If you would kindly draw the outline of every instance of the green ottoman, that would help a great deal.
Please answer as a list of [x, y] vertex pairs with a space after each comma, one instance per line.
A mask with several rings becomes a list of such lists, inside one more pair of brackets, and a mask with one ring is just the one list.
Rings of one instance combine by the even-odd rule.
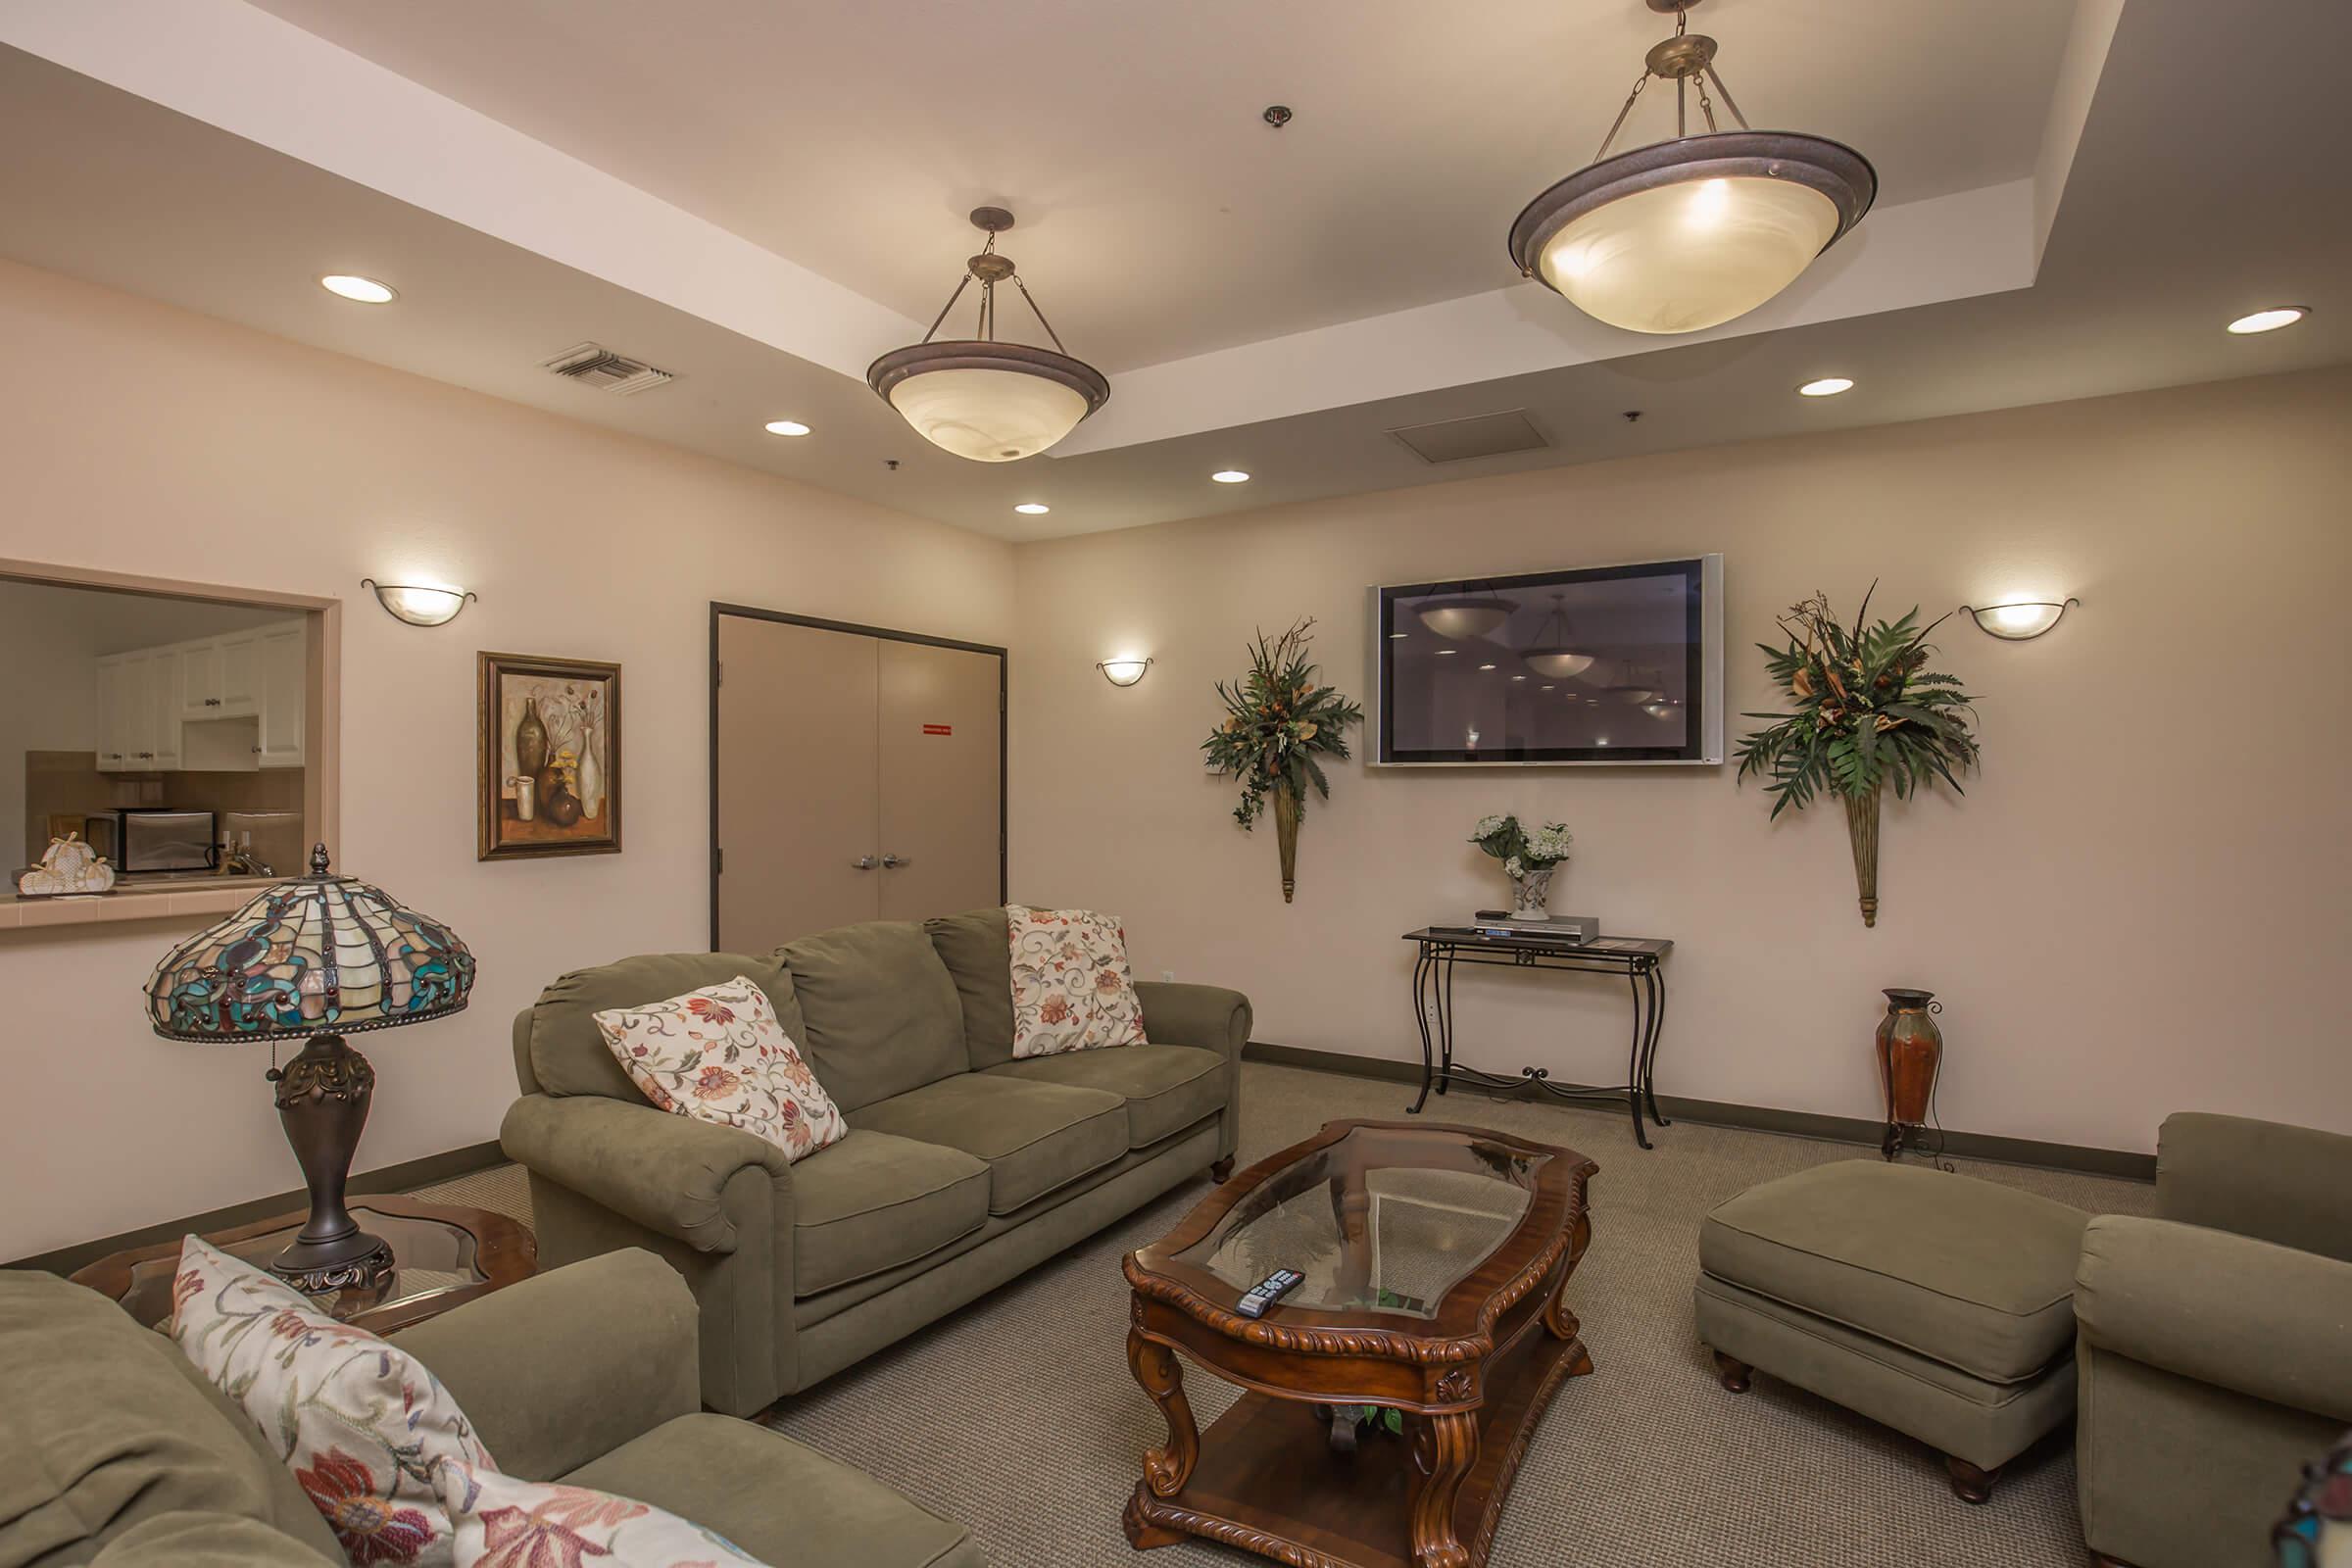
[[1715, 1208], [1702, 1223], [1695, 1318], [1728, 1391], [1743, 1393], [1757, 1368], [1920, 1440], [1944, 1453], [1954, 1493], [1969, 1503], [1986, 1501], [1998, 1469], [2075, 1412], [2073, 1283], [2088, 1215], [2068, 1205], [1990, 1183], [1921, 1167], [1859, 1160], [1834, 1163], [1759, 1185]]

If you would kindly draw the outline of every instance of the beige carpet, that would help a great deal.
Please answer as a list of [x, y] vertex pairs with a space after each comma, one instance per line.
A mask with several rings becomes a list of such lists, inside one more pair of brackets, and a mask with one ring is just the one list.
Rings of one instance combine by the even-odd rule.
[[[2012, 1464], [1989, 1505], [1969, 1508], [1949, 1495], [1939, 1459], [1923, 1446], [1762, 1376], [1746, 1396], [1722, 1393], [1694, 1334], [1690, 1294], [1699, 1219], [1712, 1205], [1768, 1177], [1867, 1152], [1847, 1146], [1681, 1123], [1654, 1134], [1655, 1152], [1639, 1151], [1622, 1114], [1511, 1102], [1462, 1093], [1432, 1104], [1441, 1115], [1574, 1147], [1596, 1160], [1593, 1242], [1569, 1293], [1598, 1370], [1565, 1386], [1544, 1419], [1500, 1521], [1492, 1568], [1627, 1568], [1693, 1564], [1750, 1568], [2055, 1568], [2082, 1563], [2069, 1430]], [[1171, 1228], [1205, 1189], [1193, 1184], [894, 1348], [787, 1402], [771, 1419], [777, 1429], [878, 1476], [974, 1529], [994, 1568], [1073, 1568], [1134, 1560], [1151, 1568], [1236, 1568], [1260, 1559], [1197, 1543], [1133, 1556], [1117, 1524], [1144, 1449], [1161, 1439], [1156, 1415], [1124, 1365], [1127, 1294], [1117, 1258]], [[1411, 1096], [1399, 1086], [1252, 1063], [1245, 1067], [1244, 1164], [1308, 1135], [1329, 1118], [1399, 1116]], [[1965, 1171], [2100, 1211], [2152, 1212], [2153, 1190], [2142, 1184], [1963, 1161]], [[511, 1166], [422, 1194], [529, 1215], [523, 1182]], [[1210, 1375], [1188, 1367], [1187, 1387], [1204, 1428], [1231, 1398]]]

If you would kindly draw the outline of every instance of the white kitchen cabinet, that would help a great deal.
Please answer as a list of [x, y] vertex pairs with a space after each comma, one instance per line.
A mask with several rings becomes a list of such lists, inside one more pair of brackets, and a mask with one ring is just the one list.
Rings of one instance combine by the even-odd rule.
[[97, 764], [105, 772], [140, 772], [184, 769], [209, 771], [306, 765], [307, 623], [294, 620], [201, 640], [106, 656], [97, 661], [97, 695], [100, 717]]
[[264, 629], [257, 640], [259, 707], [259, 763], [264, 768], [304, 766], [305, 758], [305, 716], [307, 693], [307, 640], [305, 624], [298, 622]]

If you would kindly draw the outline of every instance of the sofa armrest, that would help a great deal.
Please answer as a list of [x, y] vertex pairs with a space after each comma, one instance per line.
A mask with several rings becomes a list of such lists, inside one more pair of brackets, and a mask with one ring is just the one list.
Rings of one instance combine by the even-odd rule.
[[1251, 1030], [1252, 1008], [1247, 996], [1226, 988], [1185, 983], [1138, 981], [1135, 987], [1143, 1014], [1146, 1036], [1152, 1044], [1183, 1045], [1217, 1051], [1238, 1061]]
[[2352, 1259], [2352, 1137], [2251, 1118], [2204, 1113], [2180, 1113], [2166, 1118], [2159, 1135], [2158, 1199], [2160, 1212], [2168, 1219], [2229, 1231], [2339, 1259]]
[[399, 1333], [398, 1343], [438, 1378], [467, 1416], [502, 1471], [526, 1479], [553, 1480], [673, 1418], [701, 1410], [697, 1306], [679, 1273], [648, 1251], [628, 1249], [568, 1265], [479, 1298]]
[[530, 1170], [660, 1234], [711, 1253], [733, 1252], [739, 1236], [720, 1200], [731, 1178], [747, 1168], [761, 1167], [778, 1186], [777, 1202], [789, 1202], [789, 1165], [783, 1151], [752, 1133], [603, 1097], [528, 1095], [516, 1100], [502, 1123], [500, 1142], [507, 1155]]
[[2160, 1219], [2109, 1215], [2092, 1218], [2084, 1233], [2074, 1300], [2082, 1348], [2112, 1352], [2178, 1375], [2340, 1422], [2352, 1420], [2352, 1361], [2342, 1351], [2352, 1335], [2352, 1263], [2214, 1229]]

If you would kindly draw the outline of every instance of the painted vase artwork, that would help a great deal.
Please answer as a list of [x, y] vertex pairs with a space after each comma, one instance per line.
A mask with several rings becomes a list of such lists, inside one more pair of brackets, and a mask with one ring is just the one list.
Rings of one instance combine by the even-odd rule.
[[477, 858], [487, 859], [608, 853], [620, 851], [620, 669], [616, 663], [485, 653], [479, 655], [480, 744]]

